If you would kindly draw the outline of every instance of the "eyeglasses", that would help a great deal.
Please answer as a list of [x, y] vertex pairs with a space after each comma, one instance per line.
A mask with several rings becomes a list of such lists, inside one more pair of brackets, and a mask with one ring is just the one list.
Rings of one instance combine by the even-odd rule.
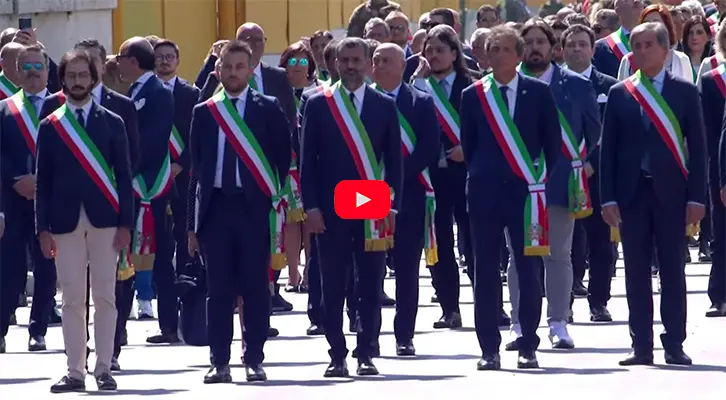
[[306, 67], [310, 64], [307, 58], [302, 58], [298, 59], [294, 57], [292, 57], [288, 59], [287, 64], [288, 66], [293, 67], [299, 64], [302, 67]]
[[126, 58], [130, 58], [131, 56], [127, 54], [122, 54], [120, 53], [116, 55], [116, 59], [119, 60]]
[[391, 24], [389, 27], [391, 31], [397, 31], [402, 32], [406, 30], [406, 26], [404, 25], [396, 25]]
[[39, 71], [44, 71], [46, 68], [45, 64], [41, 63], [23, 63], [21, 67], [22, 70], [27, 72], [32, 70]]
[[156, 55], [155, 58], [158, 61], [173, 61], [176, 59], [176, 55], [174, 54], [159, 54], [161, 55]]

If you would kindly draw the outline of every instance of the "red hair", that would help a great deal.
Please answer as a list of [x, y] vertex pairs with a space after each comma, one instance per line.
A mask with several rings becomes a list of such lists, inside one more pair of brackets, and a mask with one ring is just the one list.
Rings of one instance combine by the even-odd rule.
[[645, 22], [645, 18], [650, 14], [655, 12], [655, 13], [659, 14], [663, 22], [667, 29], [669, 36], [669, 41], [671, 46], [677, 45], [677, 40], [674, 28], [674, 24], [669, 8], [662, 4], [652, 4], [644, 9], [641, 13], [637, 24], [641, 24]]

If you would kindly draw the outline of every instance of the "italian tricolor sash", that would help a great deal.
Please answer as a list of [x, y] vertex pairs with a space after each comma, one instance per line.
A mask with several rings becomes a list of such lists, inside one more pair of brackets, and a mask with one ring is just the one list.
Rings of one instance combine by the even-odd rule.
[[460, 144], [460, 117], [457, 111], [451, 104], [445, 92], [434, 78], [430, 77], [426, 80], [426, 84], [428, 91], [433, 97], [437, 115], [440, 125], [451, 142], [456, 146]]
[[625, 56], [628, 61], [629, 65], [629, 72], [631, 75], [636, 71], [639, 69], [639, 68], [635, 62], [634, 56], [632, 52], [630, 52]]
[[627, 89], [647, 114], [654, 125], [678, 164], [685, 178], [688, 179], [687, 152], [679, 123], [676, 118], [671, 109], [663, 98], [655, 89], [650, 80], [642, 75], [642, 71], [638, 70], [635, 74], [628, 79], [624, 81]]
[[616, 31], [611, 34], [606, 38], [606, 42], [610, 48], [617, 57], [619, 61], [628, 53], [631, 51], [629, 43], [629, 40], [626, 36], [621, 27]]
[[711, 15], [707, 18], [707, 22], [712, 26], [718, 24], [719, 17], [719, 13], [717, 12]]
[[169, 146], [172, 157], [173, 160], [177, 160], [182, 153], [185, 147], [183, 139], [181, 135], [175, 125], [172, 125], [172, 128], [169, 141]]
[[35, 156], [39, 122], [35, 108], [26, 96], [24, 91], [20, 90], [9, 98], [8, 104], [9, 108], [15, 119], [31, 153]]
[[718, 66], [722, 64], [722, 63], [719, 62], [718, 57], [717, 55], [712, 55], [714, 56], [709, 57], [709, 61], [708, 61], [711, 67], [711, 69], [715, 69], [719, 67]]
[[135, 194], [140, 200], [140, 208], [137, 217], [133, 234], [131, 248], [132, 254], [139, 255], [148, 255], [155, 254], [156, 250], [156, 242], [155, 219], [152, 212], [151, 205], [151, 201], [165, 194], [170, 189], [172, 184], [170, 160], [169, 152], [167, 153], [160, 170], [151, 188], [149, 189], [142, 175], [138, 175], [133, 179], [132, 184]]
[[284, 251], [284, 228], [286, 203], [279, 180], [279, 176], [273, 169], [255, 136], [226, 95], [226, 91], [222, 90], [205, 102], [219, 126], [227, 138], [227, 142], [233, 147], [237, 154], [255, 179], [263, 193], [270, 197], [272, 209], [269, 215], [271, 266], [275, 270], [282, 270], [286, 263]]
[[10, 97], [17, 93], [21, 89], [15, 85], [3, 74], [5, 73], [0, 72], [0, 100], [2, 100]]
[[723, 96], [726, 97], [726, 67], [722, 64], [709, 72], [713, 75], [715, 81]]
[[[370, 138], [353, 104], [345, 94], [340, 82], [324, 89], [324, 94], [336, 123], [349, 149], [361, 179], [370, 180], [383, 180], [383, 165], [379, 163], [374, 153]], [[365, 251], [386, 251], [393, 246], [392, 233], [384, 231], [381, 220], [377, 220], [364, 220]]]
[[291, 164], [289, 169], [284, 192], [285, 194], [288, 206], [287, 213], [287, 222], [291, 223], [304, 221], [305, 217], [304, 209], [301, 196], [300, 183], [300, 176], [297, 167], [297, 155], [293, 150], [292, 155]]
[[[426, 199], [424, 241], [424, 250], [427, 266], [432, 266], [438, 262], [437, 247], [435, 232], [435, 223], [434, 219], [436, 206], [435, 195], [428, 168], [425, 168], [418, 177], [424, 188]], [[417, 138], [410, 124], [405, 117], [399, 110], [398, 115], [402, 141], [402, 150], [404, 157], [410, 156], [413, 152], [417, 143]], [[378, 90], [382, 90], [376, 83], [372, 86]]]
[[573, 168], [568, 183], [568, 198], [570, 212], [575, 219], [581, 219], [591, 215], [593, 211], [590, 196], [588, 182], [584, 167], [584, 159], [586, 155], [586, 150], [585, 141], [583, 140], [578, 144], [575, 136], [565, 116], [558, 109], [558, 115], [561, 129], [562, 141], [562, 150]]
[[490, 74], [474, 84], [486, 118], [503, 153], [514, 173], [528, 183], [529, 195], [525, 201], [524, 220], [524, 254], [528, 256], [545, 256], [550, 254], [548, 235], [548, 218], [545, 194], [545, 185], [547, 178], [546, 164], [542, 153], [540, 157], [539, 167], [535, 168], [532, 158], [528, 152], [519, 132], [506, 107], [494, 81], [493, 75]]

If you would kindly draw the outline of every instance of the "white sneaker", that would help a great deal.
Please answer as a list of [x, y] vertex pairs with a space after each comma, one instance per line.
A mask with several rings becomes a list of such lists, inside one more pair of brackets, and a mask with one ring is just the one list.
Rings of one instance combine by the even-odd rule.
[[517, 340], [519, 338], [522, 336], [521, 330], [521, 326], [518, 324], [513, 324], [510, 328], [509, 337], [508, 341], [505, 345], [505, 351], [518, 351]]
[[559, 349], [571, 349], [575, 347], [573, 339], [570, 336], [567, 329], [567, 324], [563, 321], [554, 321], [549, 323], [549, 338], [552, 344], [552, 348]]
[[140, 320], [151, 319], [155, 319], [154, 314], [153, 307], [151, 301], [147, 300], [138, 300], [138, 319]]
[[[138, 313], [136, 307], [138, 307], [138, 305], [137, 303], [135, 308], [133, 302], [132, 305], [129, 315], [128, 319], [131, 320], [137, 320], [138, 318]], [[134, 300], [134, 303], [136, 303], [136, 300]]]

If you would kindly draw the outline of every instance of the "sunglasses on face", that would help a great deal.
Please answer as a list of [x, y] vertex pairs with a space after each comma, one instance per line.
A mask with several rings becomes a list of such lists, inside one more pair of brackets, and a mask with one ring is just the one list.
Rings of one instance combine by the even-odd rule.
[[293, 67], [297, 65], [299, 65], [302, 67], [306, 67], [310, 64], [307, 58], [297, 58], [293, 57], [288, 59], [287, 64], [288, 66]]
[[42, 63], [25, 63], [21, 65], [22, 72], [23, 71], [29, 71], [33, 70], [38, 71], [42, 71], [46, 69], [45, 65]]

